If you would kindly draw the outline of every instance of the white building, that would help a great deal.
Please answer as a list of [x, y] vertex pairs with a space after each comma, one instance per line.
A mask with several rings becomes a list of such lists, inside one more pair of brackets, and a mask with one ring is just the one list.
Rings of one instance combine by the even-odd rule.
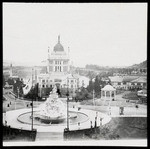
[[45, 93], [46, 88], [50, 88], [54, 86], [55, 84], [57, 87], [58, 88], [68, 88], [73, 90], [74, 91], [82, 86], [87, 87], [89, 83], [89, 79], [87, 77], [76, 75], [71, 74], [70, 65], [69, 49], [68, 48], [68, 52], [66, 52], [60, 42], [60, 36], [58, 36], [58, 43], [54, 46], [53, 50], [49, 51], [51, 50], [48, 48], [48, 52], [47, 67], [47, 71], [46, 73], [37, 75], [37, 81], [39, 84], [40, 92], [40, 96], [44, 95]]
[[142, 88], [146, 88], [147, 86], [147, 77], [145, 76], [139, 76], [135, 75], [137, 76], [115, 76], [109, 77], [111, 81], [112, 86], [117, 89], [118, 88], [120, 88], [128, 90], [130, 88], [138, 88], [138, 87]]

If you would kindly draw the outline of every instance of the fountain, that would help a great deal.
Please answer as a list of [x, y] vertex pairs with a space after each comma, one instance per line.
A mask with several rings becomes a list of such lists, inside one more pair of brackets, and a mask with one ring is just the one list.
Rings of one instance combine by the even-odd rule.
[[39, 106], [40, 111], [35, 113], [33, 116], [35, 119], [39, 120], [44, 123], [53, 123], [51, 124], [59, 123], [63, 122], [67, 117], [66, 108], [63, 103], [58, 97], [57, 88], [55, 85], [53, 89], [50, 93], [49, 98], [47, 98], [47, 99], [44, 103]]
[[[60, 98], [58, 97], [56, 85], [54, 87], [46, 101], [42, 103], [38, 107], [34, 107], [32, 113], [31, 108], [26, 108], [8, 111], [6, 112], [6, 116], [7, 124], [11, 126], [11, 128], [13, 128], [25, 130], [30, 130], [33, 128], [37, 130], [37, 132], [49, 132], [49, 135], [53, 136], [55, 134], [60, 133], [63, 138], [63, 133], [66, 128], [67, 124], [69, 124], [69, 131], [75, 131], [79, 129], [82, 130], [90, 130], [91, 128], [91, 121], [93, 125], [97, 120], [97, 124], [96, 127], [98, 127], [105, 124], [109, 122], [111, 118], [105, 114], [102, 113], [94, 110], [82, 109], [79, 110], [77, 107], [72, 107], [70, 106], [68, 110], [66, 104], [62, 102]], [[102, 118], [103, 118], [103, 122], [98, 121]], [[67, 111], [68, 113], [68, 120], [67, 117]], [[32, 118], [32, 114], [33, 112], [33, 116]]]

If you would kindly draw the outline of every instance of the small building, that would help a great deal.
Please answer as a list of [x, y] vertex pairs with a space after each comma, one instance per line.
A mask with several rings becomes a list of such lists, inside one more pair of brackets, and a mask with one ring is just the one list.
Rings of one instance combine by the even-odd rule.
[[108, 78], [110, 79], [110, 80], [113, 87], [117, 89], [119, 88], [119, 89], [123, 87], [123, 77], [121, 76], [113, 76]]
[[116, 90], [113, 86], [109, 85], [106, 85], [105, 87], [101, 89], [101, 99], [110, 100], [115, 100], [116, 96]]
[[138, 78], [132, 81], [131, 80], [131, 84], [132, 88], [137, 88], [146, 89], [147, 87], [147, 77], [146, 76], [142, 76]]

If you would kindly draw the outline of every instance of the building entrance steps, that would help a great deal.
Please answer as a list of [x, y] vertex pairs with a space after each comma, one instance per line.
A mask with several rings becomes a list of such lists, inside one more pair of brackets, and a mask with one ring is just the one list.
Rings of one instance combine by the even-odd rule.
[[63, 140], [63, 132], [37, 132], [36, 138], [35, 141], [46, 141], [59, 140]]

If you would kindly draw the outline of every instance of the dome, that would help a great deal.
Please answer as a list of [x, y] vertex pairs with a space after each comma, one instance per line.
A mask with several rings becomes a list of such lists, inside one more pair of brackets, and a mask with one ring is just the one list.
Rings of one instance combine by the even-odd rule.
[[60, 43], [60, 36], [58, 36], [58, 43], [54, 46], [54, 50], [55, 52], [60, 51], [64, 51], [64, 49], [62, 45]]
[[110, 85], [106, 85], [105, 87], [100, 90], [111, 91], [117, 90]]

